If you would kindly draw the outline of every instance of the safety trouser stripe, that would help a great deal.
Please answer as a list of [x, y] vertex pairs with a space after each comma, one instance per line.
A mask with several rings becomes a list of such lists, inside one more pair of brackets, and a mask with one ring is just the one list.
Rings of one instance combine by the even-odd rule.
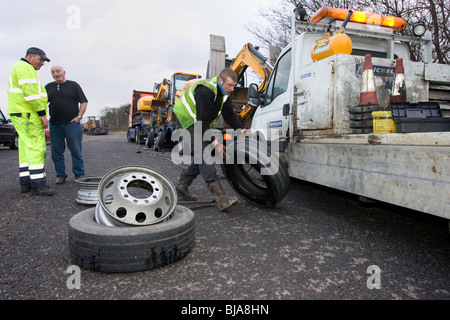
[[30, 179], [35, 180], [39, 179], [43, 179], [46, 176], [45, 173], [41, 173], [37, 174], [30, 174]]
[[38, 164], [40, 165], [33, 165], [29, 166], [30, 171], [33, 171], [44, 170], [44, 165], [42, 164]]
[[19, 177], [29, 177], [30, 175], [28, 164], [29, 163], [20, 163], [19, 166]]
[[45, 176], [44, 165], [34, 165], [29, 167], [30, 178], [33, 180], [39, 179], [43, 179]]

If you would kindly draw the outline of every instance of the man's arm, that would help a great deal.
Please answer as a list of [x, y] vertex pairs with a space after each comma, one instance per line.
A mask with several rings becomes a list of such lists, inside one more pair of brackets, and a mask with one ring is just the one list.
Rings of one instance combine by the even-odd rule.
[[231, 98], [228, 98], [226, 102], [224, 104], [222, 110], [222, 115], [224, 120], [234, 129], [242, 129], [244, 128], [243, 124], [239, 121], [232, 105]]
[[70, 121], [73, 122], [80, 122], [81, 120], [78, 116], [83, 116], [87, 108], [87, 104], [89, 103], [85, 102], [83, 103], [81, 103], [80, 106], [78, 114], [75, 118]]

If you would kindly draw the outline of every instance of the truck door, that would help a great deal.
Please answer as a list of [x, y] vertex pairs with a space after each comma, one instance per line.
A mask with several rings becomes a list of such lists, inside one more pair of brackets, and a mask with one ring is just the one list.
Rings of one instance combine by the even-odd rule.
[[283, 115], [283, 107], [289, 104], [291, 90], [289, 86], [291, 65], [291, 49], [288, 49], [278, 60], [271, 75], [266, 91], [263, 105], [258, 108], [252, 122], [252, 131], [259, 131], [268, 140], [276, 139], [280, 137], [286, 137], [288, 126], [288, 115]]

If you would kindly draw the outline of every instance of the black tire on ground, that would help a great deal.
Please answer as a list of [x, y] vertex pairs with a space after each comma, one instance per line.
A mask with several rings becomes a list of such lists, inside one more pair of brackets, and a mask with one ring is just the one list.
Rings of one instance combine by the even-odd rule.
[[69, 224], [69, 249], [72, 262], [82, 268], [103, 272], [133, 272], [153, 269], [173, 263], [186, 256], [194, 248], [195, 238], [195, 224], [194, 213], [188, 208], [181, 206], [177, 206], [172, 214], [170, 219], [164, 222], [153, 225], [143, 226], [117, 227], [111, 227], [99, 224], [94, 220], [95, 208], [88, 209], [80, 212], [71, 218]]
[[147, 139], [145, 143], [145, 145], [147, 148], [151, 148], [152, 147], [154, 143], [155, 135], [153, 129], [150, 129], [149, 133], [148, 131]]
[[135, 142], [135, 139], [131, 138], [131, 130], [133, 129], [129, 128], [127, 132], [127, 138], [128, 142]]
[[[239, 157], [245, 156], [245, 164], [221, 164], [224, 175], [235, 191], [249, 201], [263, 207], [274, 207], [286, 196], [289, 190], [290, 178], [287, 169], [283, 163], [276, 155], [269, 157], [257, 153], [254, 147], [250, 146], [243, 148], [234, 147], [235, 159], [244, 159]], [[273, 165], [273, 159], [278, 160], [278, 170], [274, 170], [273, 174], [269, 175], [261, 175], [262, 169], [266, 169]]]
[[134, 140], [136, 144], [139, 144], [140, 142], [141, 137], [139, 133], [140, 131], [138, 127], [136, 127], [135, 130], [135, 140]]
[[165, 141], [165, 137], [166, 135], [164, 131], [159, 131], [154, 141], [153, 147], [152, 148], [157, 151], [161, 150], [163, 148]]

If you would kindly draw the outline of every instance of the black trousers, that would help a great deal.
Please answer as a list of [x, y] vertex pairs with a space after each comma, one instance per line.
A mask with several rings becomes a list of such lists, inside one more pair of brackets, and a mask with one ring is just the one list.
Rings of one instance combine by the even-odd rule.
[[[216, 169], [214, 164], [208, 164], [204, 162], [203, 155], [204, 149], [212, 142], [199, 140], [195, 141], [194, 132], [194, 126], [191, 126], [188, 130], [191, 135], [191, 163], [184, 172], [189, 176], [196, 177], [200, 174], [202, 176], [206, 183], [210, 183], [215, 181], [219, 179]], [[202, 143], [201, 152], [202, 152], [201, 159], [201, 163], [194, 163], [194, 151], [195, 153], [194, 144]], [[197, 156], [198, 160], [200, 158], [198, 154]]]

